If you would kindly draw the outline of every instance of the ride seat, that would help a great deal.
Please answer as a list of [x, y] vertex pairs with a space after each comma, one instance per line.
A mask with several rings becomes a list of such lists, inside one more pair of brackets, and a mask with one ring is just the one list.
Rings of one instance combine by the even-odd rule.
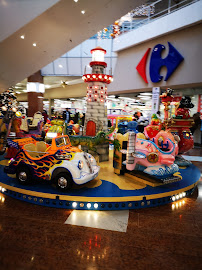
[[24, 148], [29, 155], [34, 158], [39, 158], [39, 155], [36, 148], [36, 145], [32, 143], [24, 145]]
[[36, 149], [38, 153], [40, 156], [45, 154], [45, 153], [48, 147], [49, 148], [49, 146], [47, 146], [47, 144], [43, 141], [38, 141], [40, 142], [36, 142]]
[[36, 128], [37, 128], [39, 122], [43, 117], [41, 113], [42, 112], [36, 112], [34, 115], [32, 122], [33, 123], [29, 125], [29, 128], [33, 128], [31, 129]]

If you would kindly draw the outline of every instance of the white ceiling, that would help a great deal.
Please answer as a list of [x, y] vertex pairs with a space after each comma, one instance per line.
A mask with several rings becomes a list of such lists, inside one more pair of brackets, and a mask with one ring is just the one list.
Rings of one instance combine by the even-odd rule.
[[[12, 15], [11, 24], [8, 28], [8, 32], [4, 31], [7, 27], [0, 28], [2, 32], [0, 36], [5, 39], [0, 42], [0, 92], [28, 77], [82, 42], [92, 36], [98, 31], [111, 24], [117, 19], [124, 15], [135, 7], [145, 2], [142, 0], [80, 0], [76, 3], [72, 0], [61, 0], [59, 2], [52, 0], [35, 1], [29, 0], [0, 0], [1, 5], [0, 10], [4, 9], [8, 17]], [[5, 24], [5, 16], [0, 17], [0, 25]], [[34, 10], [34, 4], [41, 6]], [[21, 35], [25, 35], [25, 39], [20, 38]], [[19, 5], [25, 5], [20, 10]], [[31, 46], [35, 41], [36, 47]], [[22, 20], [22, 16], [26, 17], [24, 21]], [[85, 9], [85, 14], [80, 13]], [[44, 11], [47, 7], [51, 7], [45, 11]], [[33, 9], [33, 14], [29, 11]], [[55, 2], [57, 2], [55, 5], [51, 6]]]
[[7, 38], [8, 37], [35, 18], [45, 11], [53, 5], [57, 3], [60, 0], [42, 0], [44, 1], [38, 0], [0, 0], [0, 42]]

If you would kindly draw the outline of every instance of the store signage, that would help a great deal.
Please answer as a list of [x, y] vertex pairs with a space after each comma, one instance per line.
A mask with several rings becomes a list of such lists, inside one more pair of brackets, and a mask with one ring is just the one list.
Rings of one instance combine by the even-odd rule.
[[[184, 58], [170, 42], [168, 42], [169, 50], [167, 57], [163, 58], [161, 56], [162, 52], [165, 48], [165, 46], [161, 44], [158, 44], [153, 48], [149, 62], [149, 71], [151, 82], [156, 83], [160, 82], [163, 78], [160, 74], [161, 69], [164, 65], [167, 69], [167, 73], [163, 81], [167, 81], [177, 68], [184, 59]], [[151, 48], [148, 48], [146, 52], [138, 64], [136, 68], [141, 77], [143, 78], [146, 83], [148, 83], [146, 72], [146, 68], [148, 60], [148, 58]]]
[[151, 115], [155, 113], [159, 110], [159, 99], [160, 91], [160, 87], [153, 87], [152, 90], [152, 109], [151, 113], [152, 113]]

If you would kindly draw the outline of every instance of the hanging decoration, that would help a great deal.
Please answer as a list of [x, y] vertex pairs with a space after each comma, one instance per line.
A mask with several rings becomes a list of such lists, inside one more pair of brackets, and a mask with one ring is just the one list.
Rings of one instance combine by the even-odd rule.
[[155, 6], [153, 5], [148, 5], [144, 4], [142, 5], [138, 7], [137, 7], [130, 12], [130, 13], [132, 17], [137, 16], [149, 16], [154, 14], [155, 12]]

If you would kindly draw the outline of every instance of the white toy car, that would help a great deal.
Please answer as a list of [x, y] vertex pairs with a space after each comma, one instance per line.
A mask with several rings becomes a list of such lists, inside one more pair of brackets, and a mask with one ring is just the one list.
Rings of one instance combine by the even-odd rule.
[[66, 134], [65, 136], [60, 136], [53, 138], [51, 146], [41, 141], [39, 142], [35, 141], [31, 143], [23, 145], [15, 157], [9, 161], [9, 165], [4, 168], [4, 171], [9, 174], [16, 174], [18, 181], [22, 184], [27, 184], [32, 182], [32, 180], [37, 179], [53, 181], [59, 189], [63, 190], [67, 190], [71, 188], [74, 181], [78, 186], [92, 180], [97, 177], [100, 169], [99, 165], [98, 167], [94, 157], [88, 153], [82, 151], [78, 148], [71, 145], [69, 138]]

